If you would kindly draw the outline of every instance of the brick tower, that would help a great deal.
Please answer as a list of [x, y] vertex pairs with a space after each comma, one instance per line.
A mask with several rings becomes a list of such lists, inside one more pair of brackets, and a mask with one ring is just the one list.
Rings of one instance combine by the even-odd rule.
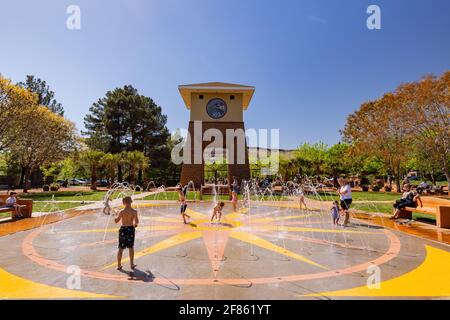
[[[241, 85], [217, 82], [196, 84], [178, 86], [180, 93], [186, 106], [190, 111], [189, 134], [184, 147], [184, 161], [181, 174], [181, 184], [186, 184], [192, 180], [197, 188], [204, 185], [204, 151], [207, 146], [211, 146], [211, 142], [217, 143], [216, 147], [222, 148], [226, 151], [228, 167], [228, 181], [231, 182], [234, 175], [240, 180], [249, 179], [250, 175], [247, 146], [245, 139], [245, 129], [243, 115], [243, 111], [247, 109], [255, 90], [254, 87]], [[221, 142], [209, 137], [211, 132], [220, 132], [224, 138]], [[230, 137], [230, 131], [236, 133], [235, 137]], [[230, 144], [231, 139], [235, 142]]]

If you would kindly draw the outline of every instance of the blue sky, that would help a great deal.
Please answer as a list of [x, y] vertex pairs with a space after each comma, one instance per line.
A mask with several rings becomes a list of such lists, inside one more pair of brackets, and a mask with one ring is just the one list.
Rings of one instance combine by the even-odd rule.
[[[428, 73], [440, 74], [450, 69], [450, 1], [446, 0], [341, 0], [271, 0], [124, 0], [120, 1], [78, 0], [65, 1], [61, 0], [0, 0], [0, 73], [16, 82], [23, 80], [27, 74], [33, 74], [47, 81], [64, 107], [68, 118], [74, 121], [79, 129], [83, 129], [83, 118], [92, 103], [103, 96], [106, 91], [130, 83], [143, 94], [153, 98], [168, 116], [168, 128], [187, 127], [188, 115], [177, 89], [178, 84], [215, 81], [238, 83], [257, 86], [255, 96], [245, 116], [247, 128], [280, 128], [280, 148], [293, 148], [304, 142], [323, 141], [330, 144], [340, 141], [339, 130], [344, 126], [346, 117], [364, 101], [378, 97], [402, 82], [416, 80]], [[366, 28], [366, 9], [371, 4], [380, 5], [382, 12], [382, 29], [374, 32]], [[81, 30], [71, 31], [66, 28], [66, 9], [71, 3], [81, 7]]]

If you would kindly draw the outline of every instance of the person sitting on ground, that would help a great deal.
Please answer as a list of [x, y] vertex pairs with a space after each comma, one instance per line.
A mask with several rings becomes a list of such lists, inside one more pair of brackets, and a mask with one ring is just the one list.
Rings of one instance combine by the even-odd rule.
[[403, 193], [401, 199], [396, 201], [392, 206], [396, 209], [394, 215], [389, 218], [392, 219], [398, 219], [401, 212], [403, 208], [410, 207], [415, 208], [417, 207], [417, 203], [419, 202], [421, 207], [423, 206], [421, 201], [420, 194], [412, 191], [411, 188], [410, 184], [404, 184], [403, 187]]
[[11, 195], [6, 199], [6, 203], [5, 204], [7, 208], [9, 208], [13, 209], [12, 213], [12, 217], [13, 219], [16, 218], [20, 219], [23, 218], [22, 211], [23, 205], [19, 205], [17, 202], [16, 192], [11, 191], [9, 195]]
[[225, 204], [223, 203], [225, 202], [220, 202], [215, 206], [213, 210], [213, 214], [211, 218], [211, 222], [213, 222], [215, 218], [216, 219], [217, 219], [219, 223], [221, 220], [222, 214], [222, 210]]
[[122, 266], [121, 262], [122, 258], [123, 250], [127, 248], [129, 249], [130, 266], [133, 270], [137, 267], [134, 263], [134, 250], [135, 234], [135, 230], [139, 223], [138, 214], [137, 210], [133, 209], [131, 206], [132, 202], [132, 198], [129, 196], [123, 198], [123, 203], [125, 207], [119, 214], [115, 220], [115, 224], [116, 223], [122, 222], [122, 226], [119, 230], [119, 244], [117, 258], [118, 265], [117, 269], [122, 271]]

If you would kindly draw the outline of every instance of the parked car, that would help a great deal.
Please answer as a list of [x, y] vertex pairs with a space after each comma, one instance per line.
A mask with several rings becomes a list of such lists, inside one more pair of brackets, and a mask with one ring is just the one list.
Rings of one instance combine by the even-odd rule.
[[86, 184], [86, 180], [82, 179], [70, 179], [69, 182], [70, 185], [84, 185]]
[[104, 179], [100, 179], [102, 180], [97, 180], [96, 183], [96, 185], [101, 187], [105, 187], [109, 186], [109, 184], [108, 180]]

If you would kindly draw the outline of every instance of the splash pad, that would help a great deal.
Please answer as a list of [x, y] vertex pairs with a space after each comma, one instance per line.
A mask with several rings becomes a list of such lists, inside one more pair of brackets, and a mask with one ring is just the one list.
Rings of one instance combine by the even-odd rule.
[[[191, 224], [184, 225], [179, 214], [179, 203], [167, 199], [167, 188], [152, 186], [153, 200], [135, 200], [134, 206], [138, 209], [141, 221], [135, 243], [137, 270], [130, 271], [125, 256], [123, 273], [115, 269], [118, 226], [98, 208], [72, 218], [24, 232], [0, 238], [3, 243], [0, 268], [9, 274], [57, 289], [65, 288], [69, 267], [79, 267], [83, 291], [122, 298], [147, 299], [329, 299], [336, 297], [360, 297], [350, 290], [347, 296], [336, 293], [357, 288], [366, 288], [372, 270], [380, 269], [382, 284], [396, 281], [420, 269], [435, 256], [428, 254], [430, 245], [441, 253], [444, 258], [450, 253], [448, 247], [406, 235], [353, 217], [351, 226], [347, 228], [333, 226], [328, 210], [317, 202], [308, 201], [309, 209], [299, 209], [297, 201], [274, 201], [278, 198], [271, 189], [263, 188], [252, 182], [244, 182], [241, 186], [241, 198], [238, 212], [234, 212], [227, 201], [221, 223], [213, 223], [209, 221], [214, 206], [220, 195], [216, 193], [209, 201], [189, 201], [187, 213], [192, 217]], [[283, 185], [280, 197], [295, 197], [300, 191], [307, 193], [309, 197], [320, 197], [319, 188], [313, 184], [296, 184], [291, 182]], [[118, 186], [108, 195], [116, 198], [112, 200], [114, 213], [120, 209], [119, 199], [125, 194], [137, 195], [129, 186]], [[422, 297], [446, 296], [449, 288], [444, 283], [439, 291], [431, 294], [424, 289]], [[380, 291], [369, 291], [368, 296], [380, 296]], [[436, 265], [445, 265], [445, 261], [434, 261]], [[398, 296], [405, 296], [405, 292], [397, 292]], [[191, 187], [189, 192], [197, 192]]]

